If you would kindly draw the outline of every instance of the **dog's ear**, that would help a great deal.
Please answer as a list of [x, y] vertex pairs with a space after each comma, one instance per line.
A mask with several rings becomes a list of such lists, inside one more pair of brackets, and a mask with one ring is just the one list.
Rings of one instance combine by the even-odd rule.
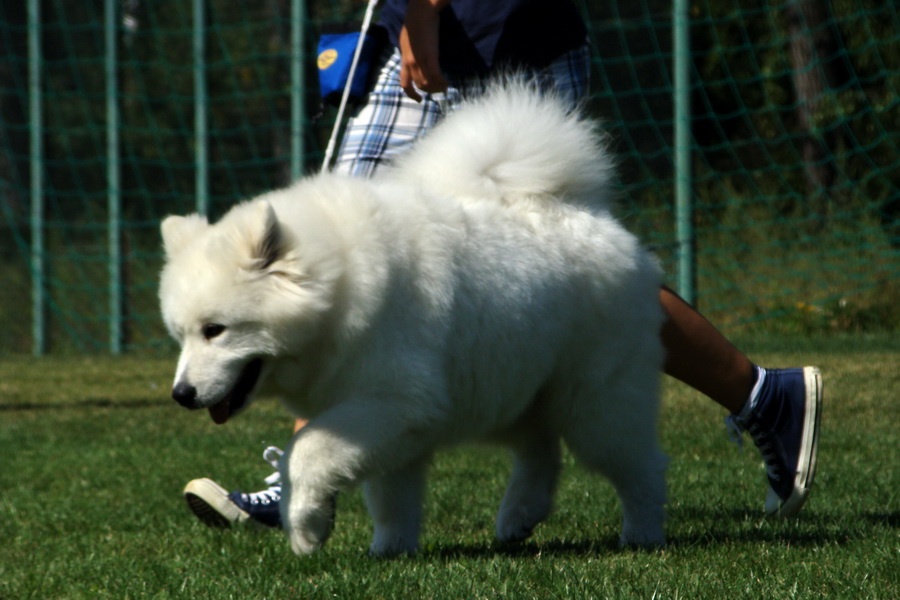
[[169, 216], [161, 222], [161, 231], [165, 252], [168, 257], [172, 257], [182, 250], [188, 243], [203, 233], [209, 226], [206, 217], [196, 214], [186, 216]]
[[255, 233], [251, 251], [255, 267], [261, 270], [266, 270], [274, 263], [285, 256], [288, 251], [289, 244], [274, 211], [269, 202], [259, 202], [261, 215], [260, 223], [261, 227]]
[[236, 219], [240, 224], [240, 229], [236, 230], [240, 240], [240, 244], [245, 260], [241, 260], [242, 268], [249, 272], [262, 273], [295, 283], [301, 282], [305, 280], [298, 261], [292, 235], [279, 221], [277, 215], [269, 202], [263, 199], [251, 202], [242, 208], [247, 211], [246, 218]]

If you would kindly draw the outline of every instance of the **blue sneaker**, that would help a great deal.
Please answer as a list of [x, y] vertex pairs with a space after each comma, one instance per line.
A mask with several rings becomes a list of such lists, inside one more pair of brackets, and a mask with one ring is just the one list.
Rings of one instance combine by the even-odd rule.
[[815, 474], [823, 389], [822, 376], [815, 366], [793, 369], [761, 371], [755, 397], [741, 415], [733, 415], [726, 419], [739, 444], [742, 432], [749, 432], [765, 461], [769, 485], [765, 506], [765, 513], [790, 518], [798, 513], [807, 499]]
[[[269, 487], [257, 493], [243, 493], [239, 491], [228, 492], [212, 480], [206, 478], [196, 479], [189, 482], [184, 489], [184, 496], [191, 511], [204, 523], [213, 527], [228, 527], [233, 523], [240, 523], [248, 521], [259, 523], [271, 527], [281, 528], [280, 508], [281, 492], [281, 474], [277, 471], [265, 479]], [[264, 459], [277, 469], [279, 457], [283, 454], [279, 448], [269, 447], [264, 452]]]

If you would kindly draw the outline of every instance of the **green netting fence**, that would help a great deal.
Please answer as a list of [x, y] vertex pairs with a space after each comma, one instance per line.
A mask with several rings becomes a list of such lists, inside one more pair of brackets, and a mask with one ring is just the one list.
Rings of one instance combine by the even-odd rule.
[[[603, 119], [620, 162], [621, 215], [661, 257], [673, 284], [694, 298], [701, 310], [726, 331], [757, 329], [803, 333], [900, 329], [900, 15], [896, 3], [877, 0], [581, 1], [594, 51], [590, 111]], [[234, 203], [318, 169], [335, 113], [318, 101], [314, 45], [318, 34], [359, 21], [365, 3], [288, 0], [0, 0], [0, 353], [170, 351], [158, 313], [156, 288], [161, 259], [158, 225], [164, 215], [202, 210], [215, 219]]]

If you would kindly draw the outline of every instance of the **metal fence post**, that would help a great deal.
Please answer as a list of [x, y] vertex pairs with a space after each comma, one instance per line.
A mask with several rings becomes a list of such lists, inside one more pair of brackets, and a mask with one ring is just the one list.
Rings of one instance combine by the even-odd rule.
[[690, 74], [691, 59], [690, 50], [690, 25], [689, 8], [690, 4], [688, 0], [674, 0], [673, 11], [673, 37], [674, 43], [673, 60], [674, 82], [674, 129], [676, 216], [676, 234], [678, 277], [678, 292], [690, 305], [696, 305], [697, 297], [696, 286], [695, 234], [693, 224], [693, 207], [691, 183], [691, 153]]
[[208, 162], [207, 145], [208, 125], [205, 50], [205, 27], [206, 21], [205, 0], [193, 0], [193, 63], [194, 81], [195, 149], [196, 177], [195, 181], [196, 207], [197, 212], [204, 216], [208, 213]]
[[306, 4], [305, 0], [292, 0], [291, 9], [291, 56], [290, 60], [291, 86], [291, 156], [290, 171], [292, 179], [296, 180], [302, 176], [305, 150], [304, 140], [305, 92], [305, 42]]
[[41, 23], [40, 0], [28, 0], [28, 86], [29, 106], [30, 152], [31, 251], [32, 307], [32, 334], [33, 354], [39, 356], [44, 354], [46, 347], [45, 316], [45, 252], [43, 234], [44, 194], [43, 185], [43, 129], [41, 59]]
[[119, 354], [122, 350], [122, 286], [120, 168], [119, 159], [119, 128], [120, 124], [118, 100], [117, 53], [117, 20], [116, 0], [105, 0], [105, 35], [106, 55], [105, 62], [107, 129], [107, 167], [109, 294], [109, 345], [111, 354]]

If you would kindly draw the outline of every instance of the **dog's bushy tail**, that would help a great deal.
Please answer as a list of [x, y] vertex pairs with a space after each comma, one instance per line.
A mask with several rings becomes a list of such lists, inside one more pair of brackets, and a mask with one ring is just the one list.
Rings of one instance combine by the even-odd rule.
[[605, 148], [604, 137], [595, 122], [585, 119], [580, 110], [572, 110], [570, 104], [552, 92], [542, 92], [536, 83], [509, 78], [489, 85], [485, 94], [465, 102], [429, 134], [409, 153], [397, 162], [398, 173], [442, 192], [479, 198], [494, 198], [506, 202], [541, 199], [566, 202], [589, 207], [603, 207], [608, 201], [612, 162]]

